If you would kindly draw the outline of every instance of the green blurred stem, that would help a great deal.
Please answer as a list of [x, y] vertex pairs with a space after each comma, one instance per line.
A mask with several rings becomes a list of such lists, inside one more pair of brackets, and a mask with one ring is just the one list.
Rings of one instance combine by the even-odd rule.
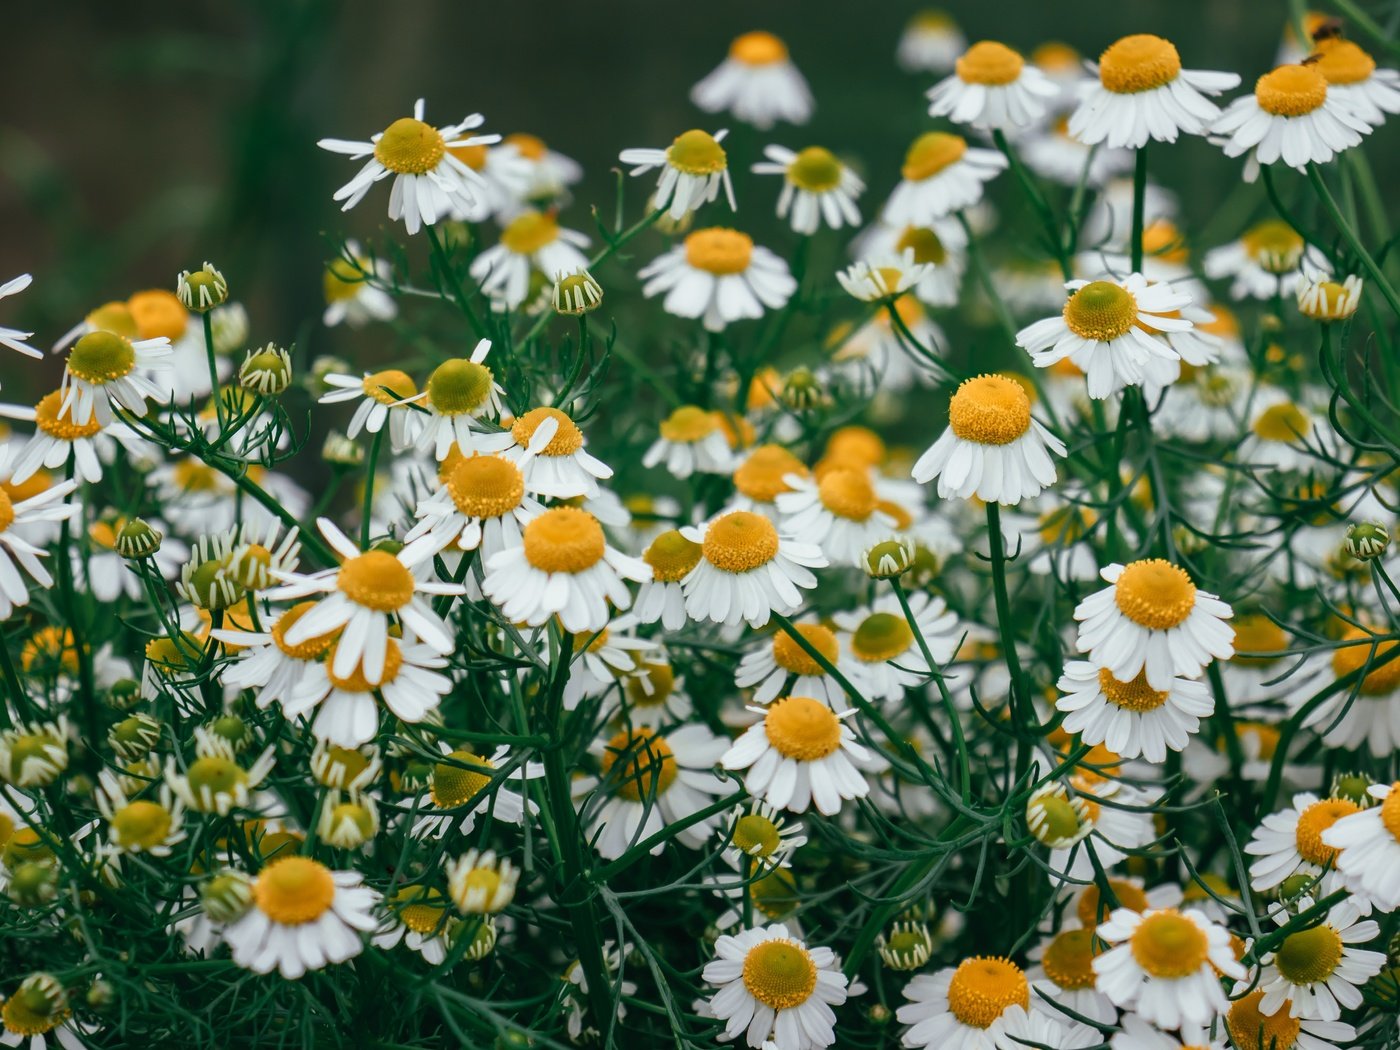
[[1133, 186], [1133, 200], [1131, 240], [1131, 269], [1133, 273], [1141, 273], [1143, 264], [1143, 240], [1145, 201], [1147, 177], [1147, 145], [1145, 143], [1136, 150]]
[[212, 327], [211, 310], [204, 310], [201, 314], [207, 361], [215, 410], [221, 433], [224, 429], [224, 407], [221, 396], [221, 386], [218, 374], [217, 362]]
[[959, 716], [943, 677], [924, 637], [911, 608], [907, 595], [899, 579], [895, 577], [889, 581], [917, 642], [921, 653], [931, 671], [953, 734], [957, 757], [959, 778], [958, 782], [963, 804], [970, 804], [971, 788], [968, 752]]
[[363, 496], [360, 544], [362, 550], [368, 550], [371, 530], [371, 514], [375, 485], [375, 476], [385, 427], [390, 426], [388, 420], [373, 436], [366, 464], [365, 488]]
[[[1006, 558], [999, 506], [995, 501], [988, 501], [986, 507], [990, 563], [992, 568], [994, 599], [1003, 653], [1011, 678], [1011, 700], [1018, 740], [1023, 729], [1035, 722], [1034, 713], [1030, 708], [1012, 624], [1006, 576]], [[1030, 756], [1024, 747], [1018, 747], [1017, 766], [1018, 779], [1024, 772]]]
[[1308, 167], [1308, 176], [1325, 209], [1393, 312], [1400, 318], [1400, 298], [1369, 253], [1362, 244], [1356, 232], [1345, 220], [1332, 193], [1328, 188], [1317, 165], [1311, 163]]

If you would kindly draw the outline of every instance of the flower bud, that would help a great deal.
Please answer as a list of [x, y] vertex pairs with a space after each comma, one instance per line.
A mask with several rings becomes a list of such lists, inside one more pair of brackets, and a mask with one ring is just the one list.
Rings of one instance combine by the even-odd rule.
[[914, 541], [905, 535], [887, 539], [875, 544], [862, 553], [861, 566], [873, 579], [890, 579], [899, 577], [909, 570], [914, 563], [916, 552]]
[[199, 271], [182, 271], [177, 277], [177, 296], [182, 304], [191, 312], [205, 313], [225, 303], [228, 297], [228, 287], [226, 279], [213, 265], [206, 261]]
[[161, 735], [161, 722], [146, 713], [136, 713], [115, 724], [108, 732], [107, 739], [114, 752], [122, 759], [133, 762], [142, 759], [159, 743]]
[[1389, 532], [1383, 524], [1371, 520], [1348, 524], [1342, 549], [1353, 558], [1362, 561], [1372, 560], [1381, 556], [1386, 552], [1390, 541]]
[[579, 268], [571, 273], [561, 273], [556, 275], [552, 299], [554, 310], [558, 313], [566, 315], [581, 315], [595, 309], [601, 304], [603, 296], [602, 288], [586, 269]]
[[118, 552], [123, 558], [134, 559], [151, 556], [160, 549], [164, 535], [140, 518], [133, 518], [124, 525], [118, 534], [116, 546]]
[[208, 880], [200, 888], [201, 905], [206, 915], [214, 922], [225, 923], [233, 921], [240, 917], [248, 910], [253, 898], [252, 880], [246, 873], [230, 869], [226, 869]]
[[332, 430], [327, 435], [322, 448], [322, 458], [329, 464], [350, 468], [358, 467], [363, 463], [365, 456], [363, 448], [343, 434]]
[[269, 343], [260, 350], [250, 351], [239, 369], [238, 378], [243, 388], [266, 396], [280, 394], [290, 386], [292, 379], [292, 369], [290, 353], [286, 350]]
[[1351, 317], [1357, 311], [1363, 286], [1360, 276], [1350, 275], [1341, 283], [1324, 277], [1301, 280], [1297, 288], [1297, 302], [1300, 313], [1312, 319], [1324, 322], [1333, 322]]

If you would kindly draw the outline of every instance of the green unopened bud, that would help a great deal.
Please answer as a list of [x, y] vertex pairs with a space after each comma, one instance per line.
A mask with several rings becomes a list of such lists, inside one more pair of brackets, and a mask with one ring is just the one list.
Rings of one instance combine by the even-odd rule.
[[875, 544], [863, 552], [861, 566], [874, 579], [890, 579], [898, 577], [908, 571], [915, 563], [916, 549], [914, 542], [909, 537], [893, 537]]
[[180, 584], [176, 587], [180, 594], [196, 606], [212, 611], [224, 610], [242, 601], [247, 591], [228, 571], [227, 560], [221, 556], [200, 561], [193, 559], [182, 568]]
[[132, 679], [121, 679], [111, 685], [105, 695], [106, 703], [115, 710], [129, 710], [141, 700], [139, 682]]
[[1342, 549], [1353, 558], [1363, 561], [1375, 559], [1384, 554], [1390, 544], [1390, 537], [1387, 529], [1383, 524], [1373, 521], [1365, 521], [1348, 525]]
[[245, 751], [253, 741], [252, 729], [236, 714], [225, 714], [209, 722], [207, 728], [211, 734], [228, 744], [235, 754]]
[[280, 394], [290, 386], [293, 377], [290, 352], [269, 342], [262, 349], [250, 351], [239, 369], [238, 378], [243, 388], [266, 396]]
[[205, 313], [225, 303], [228, 297], [228, 287], [226, 279], [212, 264], [206, 261], [198, 271], [182, 271], [177, 277], [177, 297], [186, 308], [197, 313]]
[[58, 872], [54, 864], [27, 860], [16, 865], [11, 869], [7, 894], [15, 903], [25, 907], [37, 907], [52, 901], [57, 894]]
[[1303, 872], [1298, 872], [1284, 879], [1278, 888], [1277, 893], [1280, 900], [1287, 901], [1295, 900], [1312, 889], [1316, 880], [1313, 876]]
[[878, 1026], [883, 1026], [888, 1025], [893, 1018], [893, 1013], [887, 1007], [880, 1003], [876, 1003], [869, 1007], [867, 1011], [867, 1018], [874, 1024]]
[[350, 468], [358, 467], [364, 462], [365, 453], [362, 447], [339, 432], [331, 431], [327, 435], [322, 448], [322, 457], [327, 463]]
[[224, 923], [233, 921], [245, 914], [251, 904], [253, 897], [252, 879], [245, 873], [229, 869], [223, 871], [206, 881], [200, 888], [201, 905], [206, 915], [215, 922]]
[[931, 956], [933, 948], [933, 938], [927, 926], [920, 922], [901, 921], [894, 924], [886, 938], [882, 936], [878, 948], [881, 957], [887, 967], [897, 971], [909, 971], [923, 966]]
[[164, 535], [140, 518], [134, 518], [123, 526], [118, 534], [116, 543], [117, 551], [123, 558], [136, 559], [151, 556], [160, 550]]
[[483, 916], [476, 925], [472, 940], [466, 951], [466, 958], [472, 961], [478, 961], [488, 955], [493, 951], [497, 941], [497, 928], [493, 916]]
[[556, 278], [553, 290], [553, 306], [556, 312], [566, 315], [581, 315], [595, 309], [601, 304], [603, 296], [602, 288], [586, 269], [580, 268], [571, 273], [560, 273]]
[[1374, 782], [1368, 775], [1358, 772], [1338, 773], [1333, 779], [1331, 795], [1335, 798], [1344, 799], [1366, 809], [1375, 803], [1375, 799], [1367, 791]]
[[784, 381], [781, 393], [782, 402], [795, 411], [814, 408], [824, 403], [826, 399], [826, 391], [823, 383], [815, 373], [806, 368], [798, 368], [789, 374]]
[[161, 723], [151, 716], [143, 713], [138, 713], [129, 716], [111, 727], [108, 733], [108, 743], [119, 757], [128, 761], [137, 761], [146, 756], [158, 744], [161, 734]]
[[356, 374], [349, 362], [341, 358], [329, 355], [322, 355], [315, 358], [311, 364], [309, 376], [312, 392], [318, 395], [332, 389], [326, 382], [326, 377], [333, 374], [341, 375]]
[[523, 1032], [516, 1030], [512, 1030], [500, 1033], [494, 1042], [494, 1050], [527, 1050], [535, 1044], [530, 1036]]

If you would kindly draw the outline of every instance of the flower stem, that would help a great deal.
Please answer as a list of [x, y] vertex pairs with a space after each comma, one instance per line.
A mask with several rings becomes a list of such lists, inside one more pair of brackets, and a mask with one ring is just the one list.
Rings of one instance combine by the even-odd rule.
[[369, 548], [371, 529], [371, 515], [377, 466], [384, 430], [382, 426], [373, 436], [368, 457], [366, 461], [366, 473], [363, 499], [360, 544], [362, 551]]
[[1143, 241], [1145, 204], [1147, 173], [1147, 146], [1145, 143], [1136, 149], [1133, 186], [1133, 202], [1131, 236], [1131, 269], [1133, 273], [1141, 273], [1143, 264]]

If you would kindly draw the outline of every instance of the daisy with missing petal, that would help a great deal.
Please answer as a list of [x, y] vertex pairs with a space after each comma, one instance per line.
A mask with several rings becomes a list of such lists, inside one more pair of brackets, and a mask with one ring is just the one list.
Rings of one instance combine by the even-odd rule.
[[372, 282], [388, 283], [393, 272], [387, 260], [372, 258], [362, 253], [359, 243], [351, 240], [345, 242], [343, 254], [327, 262], [323, 276], [323, 294], [326, 304], [322, 317], [323, 324], [330, 328], [342, 323], [356, 329], [376, 320], [384, 321], [391, 320], [397, 315], [397, 305], [394, 297]]
[[737, 625], [742, 619], [754, 627], [764, 627], [775, 610], [786, 615], [796, 610], [802, 601], [801, 589], [812, 589], [817, 581], [810, 568], [827, 566], [828, 562], [818, 545], [796, 540], [789, 534], [780, 532], [769, 519], [750, 511], [735, 510], [723, 513], [700, 528], [688, 527], [680, 530], [682, 537], [701, 546], [701, 557], [682, 581], [687, 614], [694, 620]]
[[1069, 123], [1069, 133], [1087, 145], [1105, 144], [1110, 148], [1142, 148], [1149, 140], [1175, 142], [1180, 131], [1203, 136], [1220, 114], [1219, 108], [1204, 97], [1237, 87], [1241, 79], [1236, 74], [1182, 69], [1180, 57], [1173, 43], [1151, 34], [1138, 34], [1122, 37], [1101, 54], [1098, 66], [1099, 83], [1086, 83], [1080, 102]]
[[[1259, 988], [1264, 994], [1257, 1007], [1262, 1014], [1274, 1014], [1286, 1006], [1289, 1017], [1337, 1022], [1343, 1009], [1353, 1009], [1362, 1005], [1361, 987], [1387, 964], [1386, 953], [1356, 947], [1379, 937], [1380, 927], [1374, 920], [1361, 919], [1356, 902], [1346, 898], [1331, 908], [1321, 922], [1289, 934], [1276, 949], [1260, 958]], [[1284, 926], [1294, 917], [1286, 907], [1275, 907], [1272, 917], [1277, 925]], [[1296, 902], [1298, 912], [1309, 910], [1315, 902], [1305, 895]]]
[[[897, 598], [892, 595], [882, 595], [869, 606], [849, 612], [836, 612], [833, 617], [844, 663], [852, 661], [856, 667], [851, 677], [860, 683], [862, 694], [872, 700], [899, 701], [908, 690], [925, 685], [936, 669], [929, 666], [916, 635]], [[914, 623], [935, 662], [940, 665], [952, 659], [956, 652], [961, 634], [956, 616], [948, 610], [943, 598], [919, 591], [907, 596]]]
[[[37, 359], [42, 359], [43, 353], [25, 342], [35, 334], [0, 326], [0, 344], [18, 352]], [[0, 299], [13, 295], [27, 288], [33, 282], [32, 274], [23, 274], [0, 285]]]
[[769, 32], [752, 31], [738, 37], [732, 42], [727, 59], [692, 88], [691, 100], [700, 109], [709, 113], [725, 112], [761, 130], [766, 130], [779, 120], [794, 124], [805, 124], [813, 111], [813, 101], [806, 80], [791, 61], [785, 42]]
[[665, 292], [664, 309], [675, 316], [701, 320], [708, 331], [721, 331], [731, 322], [762, 317], [764, 309], [781, 309], [798, 287], [784, 259], [762, 246], [756, 246], [748, 235], [733, 229], [714, 227], [690, 232], [682, 242], [644, 267], [638, 275], [644, 282], [642, 293], [649, 298]]
[[318, 399], [323, 404], [359, 400], [356, 410], [346, 430], [347, 437], [354, 438], [363, 430], [376, 435], [389, 423], [392, 447], [403, 450], [413, 444], [423, 425], [420, 419], [422, 413], [408, 404], [420, 395], [416, 384], [410, 376], [398, 369], [387, 369], [358, 377], [334, 372], [323, 377], [326, 385], [332, 388]]
[[621, 162], [633, 166], [628, 174], [636, 176], [659, 167], [662, 172], [652, 203], [655, 208], [667, 208], [668, 219], [677, 223], [706, 203], [715, 200], [723, 188], [731, 210], [736, 210], [733, 187], [728, 170], [726, 153], [720, 144], [728, 132], [721, 130], [713, 134], [697, 129], [680, 134], [667, 149], [640, 148], [624, 150], [619, 156]]
[[1083, 742], [1090, 745], [1103, 744], [1126, 760], [1141, 756], [1149, 762], [1164, 762], [1168, 750], [1183, 751], [1202, 720], [1212, 714], [1216, 703], [1207, 684], [1175, 676], [1167, 689], [1157, 690], [1147, 684], [1144, 671], [1126, 683], [1117, 679], [1108, 671], [1086, 661], [1070, 661], [1056, 687], [1064, 694], [1054, 704], [1058, 710], [1069, 713], [1062, 726], [1068, 733], [1081, 733]]
[[[1230, 1046], [1236, 1050], [1339, 1050], [1343, 1046], [1352, 1046], [1357, 1034], [1354, 1026], [1340, 1021], [1302, 1020], [1293, 1017], [1287, 1007], [1281, 1007], [1270, 1015], [1262, 1009], [1263, 991], [1256, 988], [1232, 1002], [1225, 1018], [1225, 1028], [1230, 1038]], [[1245, 985], [1241, 984], [1235, 992], [1242, 991]]]
[[1119, 682], [1131, 682], [1145, 669], [1146, 683], [1153, 689], [1170, 690], [1175, 676], [1197, 677], [1212, 659], [1228, 659], [1233, 653], [1233, 632], [1226, 621], [1233, 615], [1231, 608], [1214, 595], [1198, 589], [1185, 570], [1161, 559], [1145, 559], [1125, 565], [1114, 563], [1102, 570], [1101, 577], [1111, 585], [1086, 598], [1073, 612], [1080, 624], [1076, 646], [1097, 666], [1108, 669]]
[[1101, 991], [1121, 1009], [1133, 1009], [1147, 1021], [1166, 1029], [1189, 1028], [1204, 1029], [1229, 1007], [1220, 983], [1220, 974], [1243, 979], [1246, 970], [1234, 957], [1229, 931], [1195, 910], [1160, 909], [1140, 913], [1121, 907], [1096, 928], [1096, 935], [1110, 947], [1092, 961]]
[[855, 711], [835, 712], [825, 704], [811, 697], [792, 696], [776, 701], [767, 708], [750, 708], [763, 717], [753, 725], [724, 753], [720, 763], [728, 770], [745, 770], [744, 785], [751, 795], [777, 808], [802, 813], [813, 803], [821, 813], [829, 817], [839, 812], [843, 801], [867, 796], [870, 786], [857, 765], [873, 757], [857, 740], [847, 721]]
[[499, 417], [503, 392], [485, 361], [492, 345], [490, 339], [480, 339], [470, 356], [446, 361], [432, 372], [422, 392], [408, 399], [409, 403], [422, 404], [428, 412], [425, 420], [420, 413], [417, 447], [424, 450], [433, 449], [436, 460], [444, 461], [454, 446], [466, 454], [473, 450], [475, 438], [474, 424], [483, 417]]
[[900, 253], [861, 259], [836, 274], [838, 281], [846, 292], [862, 302], [875, 302], [887, 299], [895, 299], [922, 282], [933, 267], [916, 263], [912, 249]]
[[1322, 844], [1336, 850], [1335, 865], [1348, 891], [1371, 901], [1378, 910], [1392, 911], [1400, 906], [1400, 794], [1398, 781], [1389, 785], [1377, 784], [1369, 787], [1366, 792], [1381, 803], [1341, 818], [1322, 833]]
[[632, 600], [624, 579], [639, 581], [649, 578], [652, 570], [646, 562], [623, 555], [607, 543], [600, 522], [590, 513], [573, 507], [564, 506], [547, 509], [524, 526], [521, 545], [496, 552], [486, 563], [482, 590], [511, 621], [539, 627], [557, 614], [565, 630], [575, 633], [600, 631], [611, 618], [610, 605], [619, 610], [629, 609]]
[[1310, 64], [1320, 71], [1327, 81], [1329, 93], [1348, 107], [1359, 118], [1375, 128], [1383, 124], [1387, 114], [1400, 113], [1400, 73], [1393, 69], [1378, 69], [1373, 57], [1354, 42], [1337, 36], [1316, 40]]
[[900, 1022], [909, 1026], [900, 1041], [903, 1047], [925, 1050], [995, 1050], [1009, 1014], [1014, 1008], [1027, 1009], [1030, 1004], [1030, 992], [1025, 973], [1007, 958], [975, 956], [964, 959], [957, 967], [946, 967], [932, 974], [918, 974], [903, 988], [902, 995], [908, 1002], [898, 1007], [896, 1015]]
[[1250, 865], [1250, 883], [1255, 890], [1264, 891], [1273, 889], [1296, 875], [1315, 879], [1331, 869], [1339, 851], [1323, 842], [1323, 835], [1338, 821], [1360, 811], [1361, 807], [1351, 800], [1337, 797], [1322, 799], [1308, 791], [1294, 794], [1289, 807], [1264, 817], [1243, 850], [1256, 859]]
[[930, 115], [985, 130], [1016, 131], [1033, 125], [1044, 116], [1048, 100], [1060, 95], [1060, 88], [1037, 67], [1026, 63], [1020, 53], [998, 42], [985, 40], [973, 45], [956, 60], [954, 74], [927, 91]]
[[1358, 145], [1371, 128], [1345, 101], [1329, 94], [1327, 79], [1314, 65], [1284, 65], [1259, 77], [1253, 93], [1236, 99], [1214, 123], [1211, 131], [1221, 139], [1226, 156], [1235, 157], [1248, 153], [1257, 164], [1274, 164], [1280, 160], [1303, 172], [1309, 163], [1325, 164], [1343, 150]]
[[882, 221], [890, 225], [929, 227], [938, 219], [975, 205], [982, 198], [984, 185], [1007, 167], [1006, 157], [998, 151], [969, 147], [963, 136], [934, 130], [919, 136], [907, 151], [901, 171], [903, 179], [891, 195], [882, 212]]
[[379, 923], [375, 911], [380, 895], [362, 885], [358, 871], [333, 871], [311, 857], [293, 856], [278, 857], [263, 867], [252, 883], [253, 902], [246, 914], [224, 927], [222, 937], [230, 946], [235, 963], [260, 974], [277, 969], [285, 979], [297, 979], [309, 970], [319, 969], [329, 963], [341, 963], [359, 954], [365, 945], [361, 934], [374, 932]]
[[669, 473], [682, 481], [694, 473], [727, 474], [733, 469], [733, 456], [723, 425], [723, 416], [718, 412], [704, 409], [694, 405], [682, 405], [674, 410], [659, 426], [659, 436], [643, 456], [642, 465], [649, 469], [664, 462]]
[[819, 146], [811, 146], [796, 152], [778, 145], [768, 145], [763, 152], [769, 160], [752, 165], [753, 173], [783, 175], [784, 183], [777, 205], [777, 218], [788, 219], [794, 232], [806, 235], [815, 234], [822, 225], [832, 229], [858, 225], [861, 219], [855, 202], [865, 190], [865, 183], [829, 150]]
[[704, 967], [702, 977], [718, 989], [706, 1004], [711, 1014], [725, 1022], [725, 1039], [736, 1039], [743, 1033], [748, 1047], [758, 1050], [772, 1046], [776, 1050], [821, 1050], [836, 1043], [834, 1007], [847, 1001], [847, 980], [834, 953], [827, 947], [808, 948], [803, 940], [794, 937], [786, 926], [776, 923], [765, 928], [747, 929], [735, 935], [721, 935], [715, 943], [715, 958]]
[[1011, 505], [1035, 496], [1056, 481], [1057, 474], [1052, 455], [1065, 456], [1065, 445], [1032, 417], [1026, 387], [1005, 375], [985, 374], [963, 381], [950, 399], [948, 429], [920, 457], [911, 471], [914, 480], [924, 485], [937, 477], [939, 498], [976, 498]]
[[559, 499], [592, 498], [600, 493], [598, 481], [612, 477], [613, 470], [586, 451], [584, 435], [572, 418], [557, 408], [537, 407], [510, 421], [510, 427], [502, 432], [479, 436], [475, 444], [481, 451], [500, 454], [519, 468], [525, 479], [525, 490], [530, 493]]
[[838, 467], [825, 470], [818, 479], [792, 476], [788, 480], [794, 491], [779, 494], [775, 499], [784, 531], [819, 545], [832, 564], [851, 566], [858, 564], [864, 551], [890, 534], [896, 526], [895, 518], [881, 508], [881, 501], [869, 469]]
[[498, 143], [500, 135], [467, 136], [463, 134], [484, 124], [481, 114], [472, 114], [457, 124], [436, 128], [424, 122], [424, 99], [415, 103], [413, 116], [400, 118], [367, 142], [335, 139], [320, 139], [318, 147], [356, 159], [369, 158], [356, 176], [333, 195], [333, 200], [344, 201], [343, 212], [355, 206], [376, 182], [393, 175], [388, 214], [392, 221], [403, 220], [409, 235], [450, 215], [455, 208], [471, 208], [485, 188], [484, 180], [453, 153], [453, 149]]
[[[931, 307], [955, 306], [958, 302], [960, 285], [967, 261], [967, 235], [956, 218], [944, 217], [927, 226], [891, 226], [881, 221], [867, 228], [852, 245], [853, 253], [877, 266], [894, 265], [883, 260], [898, 258], [901, 269], [915, 268], [908, 283], [920, 301]], [[915, 324], [906, 319], [906, 327], [918, 334]], [[848, 287], [847, 291], [859, 298], [865, 298]]]
[[[769, 639], [761, 640], [741, 658], [735, 674], [735, 684], [741, 689], [753, 689], [753, 702], [760, 705], [767, 704], [779, 696], [797, 695], [817, 697], [835, 709], [845, 708], [844, 688], [785, 630], [780, 629]], [[843, 674], [850, 674], [850, 668], [840, 666], [842, 655], [837, 638], [830, 628], [815, 622], [793, 624], [802, 638]]]
[[560, 227], [554, 213], [525, 210], [510, 221], [503, 229], [498, 243], [482, 252], [471, 262], [470, 273], [496, 310], [515, 309], [529, 296], [531, 272], [535, 272], [552, 281], [558, 274], [588, 267], [589, 261], [580, 249], [588, 246], [590, 240], [580, 232]]
[[440, 549], [454, 547], [463, 551], [480, 550], [483, 564], [500, 551], [520, 546], [522, 528], [543, 511], [543, 506], [525, 492], [525, 478], [519, 466], [502, 455], [454, 455], [445, 460], [439, 471], [441, 486], [430, 496], [418, 502], [415, 512], [418, 522], [404, 535], [404, 542], [411, 543], [423, 536], [432, 536], [432, 545]]

